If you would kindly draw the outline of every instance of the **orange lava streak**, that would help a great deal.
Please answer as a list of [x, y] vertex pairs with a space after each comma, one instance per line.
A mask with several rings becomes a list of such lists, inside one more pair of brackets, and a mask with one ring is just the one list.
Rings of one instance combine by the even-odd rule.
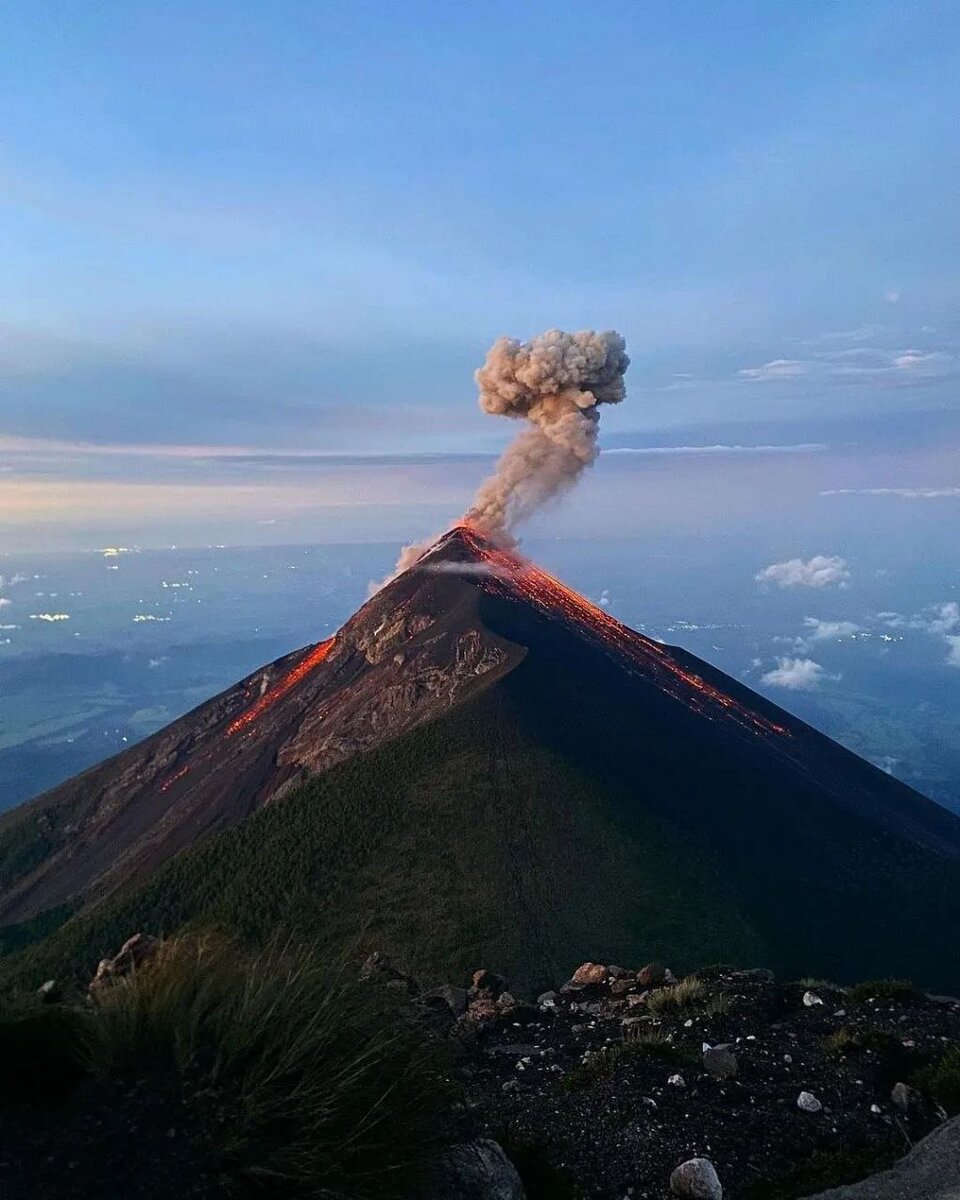
[[[489, 579], [481, 579], [481, 586], [496, 591], [506, 579], [543, 612], [554, 613], [559, 610], [563, 615], [591, 629], [603, 642], [645, 669], [661, 676], [666, 672], [665, 691], [707, 716], [714, 716], [718, 709], [752, 732], [789, 736], [789, 730], [749, 709], [676, 662], [665, 648], [624, 625], [554, 577], [511, 551], [492, 547], [472, 529], [466, 527], [460, 531], [476, 553], [495, 569]], [[671, 685], [670, 677], [686, 685], [694, 694]]]
[[334, 645], [335, 639], [331, 638], [312, 648], [297, 665], [289, 671], [228, 726], [226, 736], [231, 736], [248, 727], [262, 715], [266, 710], [292, 690], [295, 686], [327, 658]]
[[178, 770], [161, 783], [159, 788], [160, 792], [164, 793], [170, 789], [174, 783], [186, 775], [190, 768], [189, 765], [185, 765]]

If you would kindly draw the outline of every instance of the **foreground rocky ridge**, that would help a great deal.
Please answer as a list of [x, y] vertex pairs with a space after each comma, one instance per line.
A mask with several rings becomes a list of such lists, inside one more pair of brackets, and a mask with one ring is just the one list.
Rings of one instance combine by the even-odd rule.
[[[415, 1003], [452, 1040], [465, 1099], [465, 1130], [500, 1142], [519, 1171], [529, 1196], [660, 1199], [672, 1195], [757, 1200], [807, 1196], [825, 1187], [853, 1182], [890, 1165], [947, 1119], [949, 1087], [930, 1070], [960, 1045], [960, 999], [925, 995], [901, 981], [879, 981], [846, 990], [824, 981], [778, 982], [769, 971], [711, 968], [679, 982], [657, 963], [635, 970], [587, 962], [562, 986], [524, 1003], [491, 971], [476, 971], [469, 988], [445, 987], [417, 996]], [[883, 1189], [849, 1192], [851, 1198], [905, 1196], [903, 1170], [930, 1174], [923, 1195], [949, 1197], [960, 1187], [960, 1161], [949, 1167], [944, 1145], [956, 1145], [956, 1129], [947, 1141], [934, 1139], [930, 1158], [921, 1152]], [[366, 975], [415, 994], [415, 984], [377, 955], [365, 966]]]
[[[713, 967], [679, 980], [661, 963], [630, 969], [588, 961], [559, 987], [526, 999], [495, 972], [478, 969], [464, 986], [449, 984], [427, 990], [381, 953], [373, 953], [352, 980], [355, 1004], [382, 1013], [377, 1030], [401, 1029], [428, 1053], [446, 1098], [441, 1138], [432, 1146], [422, 1189], [409, 1200], [665, 1200], [669, 1197], [717, 1200], [958, 1200], [960, 1178], [960, 998], [924, 994], [904, 981], [880, 980], [846, 989], [826, 981], [779, 982], [769, 970]], [[102, 1087], [63, 1111], [23, 1108], [0, 1114], [0, 1191], [13, 1196], [100, 1197], [105, 1166], [125, 1197], [220, 1196], [204, 1162], [202, 1130], [174, 1092], [159, 1088], [148, 1072], [133, 1088]], [[169, 943], [141, 932], [100, 963], [82, 1007], [95, 1011], [170, 960]], [[66, 1014], [78, 1007], [53, 979], [40, 986], [36, 1001]], [[150, 1177], [125, 1178], [127, 1153], [136, 1148], [152, 1162]]]

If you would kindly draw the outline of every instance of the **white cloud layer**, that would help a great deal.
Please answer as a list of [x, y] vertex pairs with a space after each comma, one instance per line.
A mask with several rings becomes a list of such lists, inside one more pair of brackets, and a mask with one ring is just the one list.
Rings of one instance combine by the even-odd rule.
[[792, 690], [812, 691], [817, 689], [822, 681], [828, 677], [823, 667], [815, 661], [808, 658], [794, 658], [786, 657], [777, 659], [777, 667], [761, 676], [761, 683], [771, 686]]
[[850, 578], [850, 571], [846, 560], [837, 556], [816, 555], [806, 561], [798, 558], [772, 564], [762, 569], [755, 577], [758, 582], [775, 585], [781, 588], [796, 587], [805, 587], [819, 589], [834, 585], [845, 586]]

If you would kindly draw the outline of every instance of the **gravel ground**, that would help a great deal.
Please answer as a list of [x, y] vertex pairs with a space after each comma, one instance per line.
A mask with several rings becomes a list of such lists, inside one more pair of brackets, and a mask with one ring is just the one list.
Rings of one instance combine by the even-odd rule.
[[[469, 1106], [483, 1131], [504, 1144], [525, 1175], [530, 1200], [549, 1196], [667, 1198], [670, 1172], [685, 1159], [701, 1155], [713, 1161], [729, 1200], [774, 1200], [850, 1181], [895, 1161], [945, 1117], [930, 1098], [912, 1089], [895, 1102], [891, 1091], [960, 1040], [960, 1003], [915, 996], [855, 996], [825, 983], [777, 984], [768, 973], [711, 970], [698, 975], [703, 989], [684, 1006], [651, 1010], [649, 993], [626, 972], [620, 980], [564, 987], [553, 1004], [511, 1007], [502, 997], [494, 1018], [489, 1001], [497, 986], [471, 990], [471, 1011], [457, 1023], [469, 1046], [460, 1068]], [[718, 1079], [704, 1067], [704, 1047], [728, 1044], [736, 1063], [736, 1076]], [[809, 1093], [821, 1107], [813, 1113], [797, 1107], [801, 1092]], [[712, 1055], [722, 1065], [730, 1066], [730, 1055]]]

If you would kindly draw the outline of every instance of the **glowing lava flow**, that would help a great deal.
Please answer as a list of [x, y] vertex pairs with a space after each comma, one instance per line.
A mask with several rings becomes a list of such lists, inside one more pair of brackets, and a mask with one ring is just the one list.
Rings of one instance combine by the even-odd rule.
[[289, 671], [228, 726], [225, 736], [230, 737], [250, 726], [268, 709], [292, 690], [302, 680], [327, 658], [333, 647], [335, 639], [331, 638], [314, 647]]
[[706, 716], [713, 717], [719, 710], [752, 732], [790, 736], [788, 729], [754, 712], [675, 661], [665, 647], [627, 627], [557, 579], [514, 552], [493, 546], [478, 532], [467, 525], [456, 530], [474, 553], [491, 567], [491, 575], [479, 577], [478, 582], [484, 590], [509, 594], [511, 586], [545, 614], [556, 615], [558, 611], [566, 618], [590, 629], [605, 645], [643, 669], [644, 674], [655, 674], [669, 694]]

